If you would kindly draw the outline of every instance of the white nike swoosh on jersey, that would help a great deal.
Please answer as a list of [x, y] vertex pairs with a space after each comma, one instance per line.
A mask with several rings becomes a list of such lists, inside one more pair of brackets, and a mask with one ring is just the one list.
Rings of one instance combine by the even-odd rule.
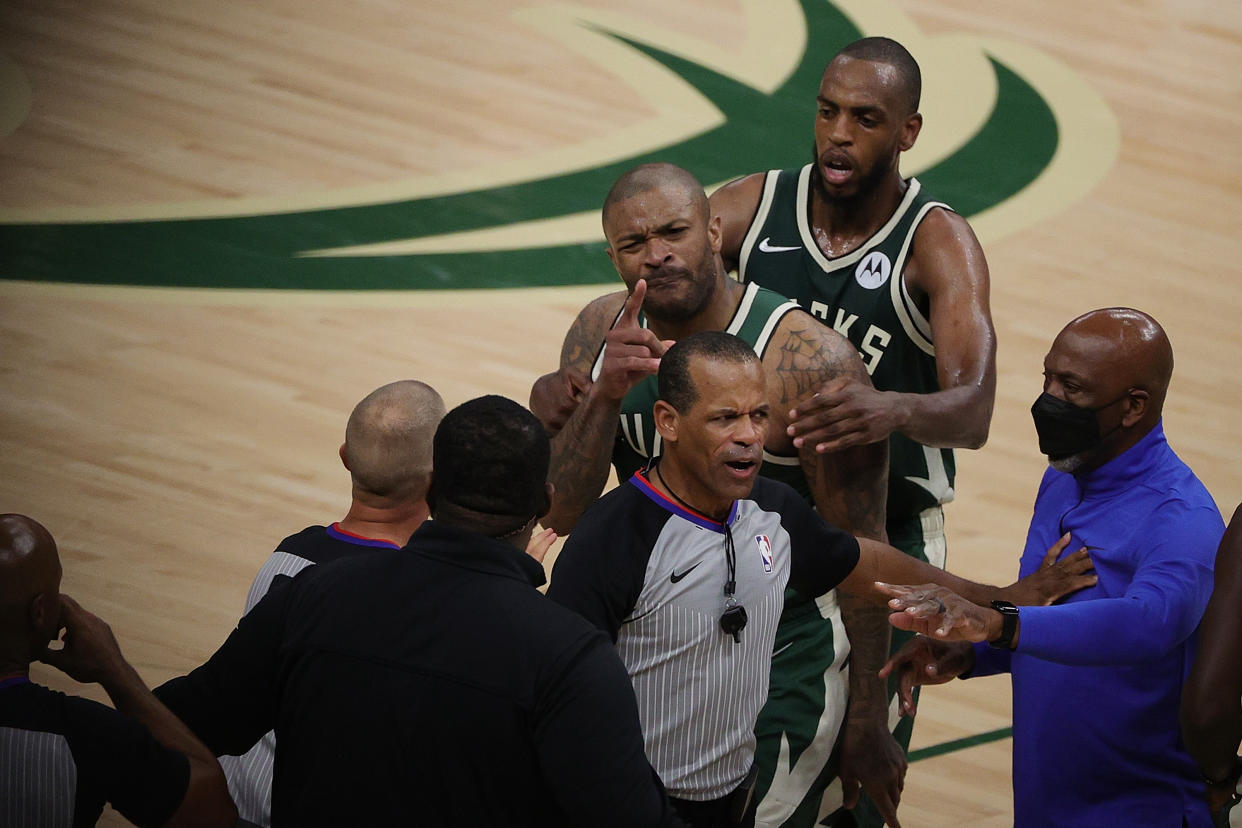
[[783, 246], [770, 246], [770, 237], [765, 237], [759, 244], [758, 248], [761, 252], [770, 253], [784, 252], [800, 250], [801, 246], [793, 246], [789, 247]]

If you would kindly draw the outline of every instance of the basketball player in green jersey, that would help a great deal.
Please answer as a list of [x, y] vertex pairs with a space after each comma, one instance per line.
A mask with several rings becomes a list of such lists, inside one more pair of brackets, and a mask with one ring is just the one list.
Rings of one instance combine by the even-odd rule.
[[[558, 426], [549, 477], [557, 492], [545, 524], [563, 535], [605, 488], [611, 458], [621, 480], [660, 452], [652, 411], [659, 358], [668, 342], [702, 330], [723, 330], [739, 335], [757, 349], [768, 379], [773, 420], [761, 473], [794, 485], [833, 523], [860, 536], [882, 540], [888, 446], [877, 441], [824, 455], [809, 444], [797, 449], [786, 431], [789, 408], [824, 384], [843, 379], [870, 386], [863, 362], [849, 342], [780, 295], [730, 279], [719, 256], [720, 220], [710, 216], [703, 189], [690, 173], [670, 165], [648, 165], [629, 172], [614, 185], [602, 213], [609, 254], [627, 289], [598, 298], [583, 309], [565, 337], [561, 370], [536, 381], [530, 408], [549, 425]], [[844, 669], [847, 657], [880, 666], [888, 649], [887, 613], [879, 607], [879, 628], [858, 628], [853, 621], [854, 604], [867, 602], [832, 593], [817, 600], [789, 599], [778, 628], [769, 705], [778, 714], [760, 719], [771, 732], [769, 766], [775, 767], [782, 735], [785, 739], [784, 774], [808, 790], [826, 770], [856, 671]], [[904, 768], [899, 749], [882, 784], [887, 812], [895, 814]], [[891, 739], [883, 722], [860, 758], [867, 761]], [[576, 386], [588, 389], [574, 401], [565, 377], [581, 377]]]
[[[923, 121], [918, 111], [921, 83], [918, 65], [902, 45], [886, 38], [865, 38], [844, 48], [827, 66], [819, 89], [812, 162], [803, 168], [750, 175], [720, 188], [711, 198], [712, 213], [722, 219], [722, 257], [744, 283], [754, 282], [790, 297], [852, 342], [866, 365], [872, 385], [842, 377], [797, 405], [788, 431], [796, 446], [826, 453], [885, 440], [890, 448], [887, 532], [890, 544], [943, 568], [945, 555], [942, 504], [953, 498], [953, 447], [982, 447], [988, 434], [995, 393], [995, 336], [989, 309], [989, 275], [982, 249], [966, 221], [899, 173], [899, 155], [914, 145]], [[853, 813], [859, 825], [879, 827], [881, 817], [865, 800]], [[902, 719], [896, 738], [907, 749], [912, 719]], [[888, 717], [889, 705], [871, 709], [871, 716]], [[874, 698], [874, 688], [855, 694], [855, 700]], [[905, 636], [895, 631], [892, 646], [899, 649]]]

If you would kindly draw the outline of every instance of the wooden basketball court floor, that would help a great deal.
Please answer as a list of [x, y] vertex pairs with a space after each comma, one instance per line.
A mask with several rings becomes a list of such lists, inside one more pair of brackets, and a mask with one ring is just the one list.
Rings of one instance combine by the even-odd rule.
[[[34, 234], [45, 223], [278, 214], [300, 209], [387, 202], [524, 181], [670, 147], [710, 127], [720, 114], [644, 56], [597, 33], [605, 28], [772, 89], [799, 59], [802, 10], [794, 0], [622, 0], [297, 3], [8, 0], [0, 10], [0, 222]], [[0, 510], [34, 515], [58, 538], [65, 569], [64, 590], [110, 621], [126, 653], [152, 685], [197, 665], [223, 640], [239, 615], [251, 577], [279, 539], [309, 524], [338, 519], [348, 502], [348, 477], [335, 456], [351, 405], [377, 385], [408, 376], [431, 382], [451, 405], [490, 391], [524, 400], [532, 378], [555, 364], [561, 336], [580, 305], [613, 285], [457, 291], [223, 290], [92, 285], [90, 256], [68, 270], [0, 253]], [[1042, 466], [1027, 408], [1040, 391], [1041, 359], [1056, 330], [1079, 312], [1110, 305], [1138, 306], [1162, 320], [1175, 346], [1177, 367], [1165, 417], [1170, 441], [1229, 513], [1242, 497], [1242, 449], [1233, 435], [1239, 407], [1242, 203], [1242, 9], [1227, 0], [1087, 4], [1060, 0], [1037, 4], [886, 0], [834, 4], [866, 34], [893, 34], [913, 47], [925, 74], [925, 134], [902, 168], [913, 173], [952, 153], [991, 106], [988, 85], [974, 86], [984, 52], [1026, 74], [1053, 109], [1066, 157], [1016, 198], [973, 216], [992, 269], [992, 306], [1000, 342], [997, 403], [989, 443], [979, 452], [959, 452], [958, 498], [947, 510], [951, 569], [983, 581], [1011, 580]], [[1008, 738], [933, 756], [911, 764], [901, 814], [905, 826], [1006, 825], [1012, 821]], [[1008, 726], [1008, 682], [997, 678], [934, 688], [926, 694], [914, 740], [918, 749]], [[514, 212], [499, 223], [535, 220], [462, 238], [448, 234], [426, 249], [502, 250], [597, 238], [590, 211], [562, 219]], [[164, 274], [171, 285], [202, 264], [189, 252]], [[35, 678], [63, 690], [75, 685], [45, 668]], [[807, 87], [803, 134], [808, 142], [814, 87]], [[774, 165], [748, 155], [737, 174]]]

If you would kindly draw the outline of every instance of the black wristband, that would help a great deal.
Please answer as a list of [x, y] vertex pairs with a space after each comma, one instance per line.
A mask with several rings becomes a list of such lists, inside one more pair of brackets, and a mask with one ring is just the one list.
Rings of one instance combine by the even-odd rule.
[[1018, 621], [1018, 608], [1013, 604], [1006, 601], [995, 600], [991, 602], [991, 608], [1001, 613], [1003, 618], [1001, 635], [996, 639], [987, 643], [994, 648], [1012, 650], [1014, 646], [1014, 637], [1017, 631]]

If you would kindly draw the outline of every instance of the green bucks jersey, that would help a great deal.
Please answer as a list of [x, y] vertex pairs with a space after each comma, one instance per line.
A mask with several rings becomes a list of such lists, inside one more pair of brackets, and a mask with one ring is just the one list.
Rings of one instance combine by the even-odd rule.
[[[743, 282], [756, 283], [792, 299], [845, 337], [857, 348], [877, 390], [931, 394], [939, 389], [930, 324], [905, 289], [902, 273], [917, 227], [931, 209], [949, 207], [924, 195], [917, 179], [909, 179], [905, 196], [894, 214], [872, 237], [850, 254], [830, 259], [823, 255], [813, 236], [809, 219], [811, 165], [798, 169], [767, 172], [761, 202], [741, 246], [738, 277]], [[926, 447], [898, 433], [891, 434], [888, 512], [889, 521], [914, 517], [927, 508], [953, 499], [954, 460], [952, 450]]]
[[[657, 378], [653, 375], [645, 378], [629, 391], [622, 401], [619, 428], [613, 454], [613, 464], [619, 481], [624, 481], [661, 453], [661, 439], [655, 427], [653, 408], [658, 397]], [[797, 304], [774, 292], [755, 285], [747, 285], [741, 301], [726, 331], [739, 337], [752, 346], [761, 360], [772, 336], [784, 315], [798, 308]], [[761, 475], [789, 484], [810, 502], [809, 490], [797, 456], [779, 456], [765, 450]], [[593, 368], [592, 379], [598, 380], [605, 352], [602, 348]], [[640, 314], [640, 325], [647, 326], [646, 318]]]

